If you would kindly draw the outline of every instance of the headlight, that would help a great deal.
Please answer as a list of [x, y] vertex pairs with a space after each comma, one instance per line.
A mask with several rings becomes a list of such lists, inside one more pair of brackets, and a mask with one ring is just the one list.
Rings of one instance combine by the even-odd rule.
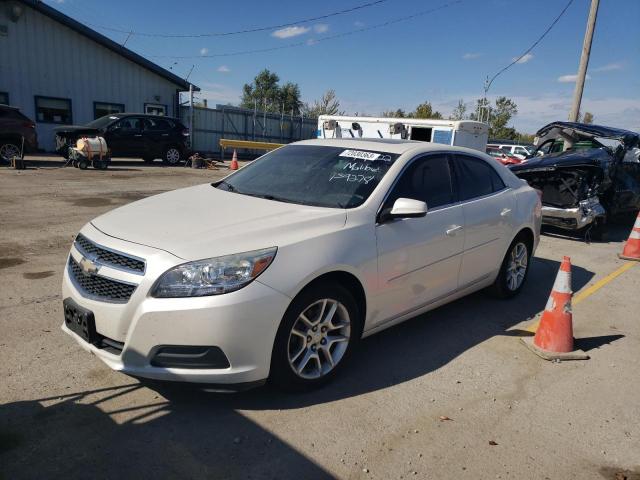
[[192, 297], [218, 295], [234, 291], [244, 287], [260, 275], [272, 263], [277, 251], [277, 247], [196, 261], [177, 266], [166, 272], [157, 280], [151, 291], [152, 297], [161, 298]]

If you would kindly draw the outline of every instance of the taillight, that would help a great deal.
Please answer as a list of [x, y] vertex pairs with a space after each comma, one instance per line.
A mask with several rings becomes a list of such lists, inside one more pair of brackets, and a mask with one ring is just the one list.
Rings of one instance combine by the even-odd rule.
[[184, 129], [182, 132], [182, 135], [186, 137], [190, 136], [189, 135], [189, 131], [188, 129]]
[[36, 127], [35, 123], [31, 122], [26, 122], [21, 126], [28, 128], [36, 129], [34, 128]]

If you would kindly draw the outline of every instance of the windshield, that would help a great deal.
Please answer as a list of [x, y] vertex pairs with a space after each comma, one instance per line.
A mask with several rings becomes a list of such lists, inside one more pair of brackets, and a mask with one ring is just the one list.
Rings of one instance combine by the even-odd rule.
[[106, 126], [115, 120], [116, 120], [120, 117], [118, 117], [114, 115], [106, 115], [88, 123], [86, 126], [88, 127], [95, 128], [101, 128]]
[[217, 188], [235, 193], [260, 197], [272, 200], [315, 206], [335, 208], [353, 208], [362, 204], [370, 195], [399, 155], [376, 151], [312, 145], [289, 145], [268, 153], [221, 182], [214, 184]]

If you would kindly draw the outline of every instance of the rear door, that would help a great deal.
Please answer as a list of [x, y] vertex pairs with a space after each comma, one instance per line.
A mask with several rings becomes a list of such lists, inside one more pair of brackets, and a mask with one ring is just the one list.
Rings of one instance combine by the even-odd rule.
[[143, 136], [143, 117], [125, 117], [120, 120], [109, 127], [107, 134], [107, 145], [111, 150], [113, 156], [142, 156], [146, 150], [146, 145]]
[[464, 216], [465, 236], [459, 284], [461, 289], [484, 280], [493, 275], [499, 268], [514, 232], [515, 197], [512, 190], [505, 185], [495, 168], [503, 168], [497, 165], [495, 167], [483, 159], [474, 156], [454, 154], [457, 186]]
[[146, 117], [144, 120], [144, 129], [143, 136], [145, 140], [148, 153], [151, 154], [161, 156], [164, 149], [169, 143], [175, 143], [175, 126], [172, 121], [162, 117]]
[[373, 321], [374, 325], [420, 308], [443, 297], [456, 290], [464, 240], [464, 221], [462, 207], [456, 203], [453, 181], [451, 159], [448, 154], [432, 154], [414, 159], [401, 175], [385, 201], [383, 209], [391, 208], [397, 198], [409, 198], [426, 201], [428, 210], [426, 217], [400, 219], [377, 225], [376, 230], [380, 293], [377, 297], [377, 315]]

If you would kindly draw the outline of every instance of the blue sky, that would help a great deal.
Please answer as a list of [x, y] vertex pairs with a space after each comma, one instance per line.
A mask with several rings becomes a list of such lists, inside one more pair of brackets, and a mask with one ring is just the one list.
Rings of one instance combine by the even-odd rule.
[[[295, 28], [283, 31], [274, 30], [222, 37], [180, 38], [154, 38], [133, 34], [125, 45], [184, 78], [194, 64], [190, 80], [203, 89], [200, 95], [211, 103], [238, 103], [243, 83], [249, 82], [264, 67], [276, 72], [282, 80], [299, 83], [304, 101], [312, 101], [329, 88], [334, 88], [346, 113], [379, 115], [382, 110], [401, 108], [408, 110], [427, 100], [447, 116], [461, 97], [470, 107], [481, 94], [484, 81], [528, 48], [566, 4], [568, 0], [466, 0], [414, 19], [328, 41], [315, 42], [324, 37], [371, 26], [447, 4], [450, 0], [388, 0], [378, 5], [315, 22], [297, 24]], [[181, 3], [165, 0], [46, 0], [51, 5], [121, 43], [128, 35], [103, 28], [108, 27], [126, 31], [160, 33], [199, 33], [229, 31], [287, 23], [356, 6], [368, 0], [326, 0], [322, 2], [283, 1], [227, 1], [185, 0]], [[490, 96], [505, 95], [515, 99], [520, 111], [512, 122], [517, 129], [530, 133], [551, 120], [566, 120], [575, 85], [569, 76], [577, 71], [590, 0], [575, 0], [560, 21], [526, 61], [513, 66], [493, 83]], [[595, 114], [596, 123], [640, 130], [640, 0], [601, 0], [582, 108]], [[210, 58], [201, 56], [282, 46], [301, 42], [303, 46], [247, 55]], [[165, 56], [193, 56], [180, 59]]]

